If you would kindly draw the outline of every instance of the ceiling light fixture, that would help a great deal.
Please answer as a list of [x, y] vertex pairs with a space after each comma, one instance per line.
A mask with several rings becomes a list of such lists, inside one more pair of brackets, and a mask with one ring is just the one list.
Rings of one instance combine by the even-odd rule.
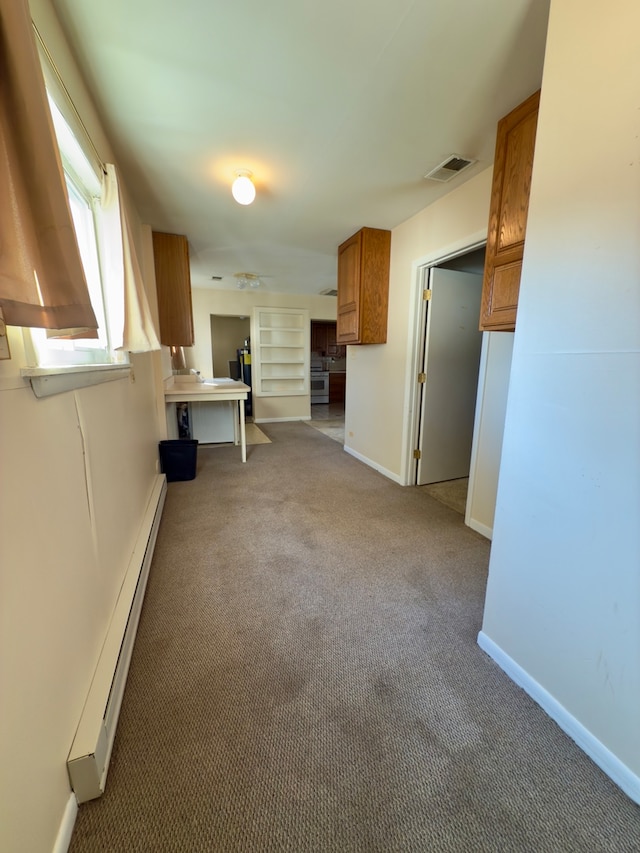
[[232, 194], [234, 198], [239, 204], [248, 205], [254, 201], [256, 193], [255, 187], [252, 181], [252, 172], [247, 170], [237, 170], [235, 179], [232, 185]]
[[236, 285], [238, 289], [245, 289], [246, 287], [255, 288], [261, 287], [262, 283], [258, 275], [250, 273], [234, 273], [234, 277], [236, 278]]

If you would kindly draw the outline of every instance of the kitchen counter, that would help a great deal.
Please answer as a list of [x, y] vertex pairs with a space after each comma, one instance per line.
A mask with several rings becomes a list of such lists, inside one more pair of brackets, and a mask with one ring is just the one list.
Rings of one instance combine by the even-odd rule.
[[164, 382], [164, 390], [165, 403], [190, 402], [196, 401], [205, 402], [237, 401], [237, 415], [234, 425], [235, 444], [241, 444], [242, 462], [246, 462], [246, 442], [244, 408], [244, 403], [251, 388], [242, 382], [225, 378], [215, 378], [202, 381], [194, 375], [180, 375], [171, 377]]

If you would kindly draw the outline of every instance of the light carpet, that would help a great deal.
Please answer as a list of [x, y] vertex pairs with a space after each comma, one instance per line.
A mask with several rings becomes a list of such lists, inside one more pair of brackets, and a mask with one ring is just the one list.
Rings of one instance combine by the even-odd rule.
[[464, 525], [462, 517], [418, 488], [400, 487], [352, 457], [315, 430], [294, 422], [263, 425], [272, 443], [253, 447], [246, 465], [233, 445], [199, 454], [196, 480], [169, 484], [104, 796], [80, 807], [70, 853], [436, 853], [639, 853], [640, 811], [478, 647], [490, 543]]

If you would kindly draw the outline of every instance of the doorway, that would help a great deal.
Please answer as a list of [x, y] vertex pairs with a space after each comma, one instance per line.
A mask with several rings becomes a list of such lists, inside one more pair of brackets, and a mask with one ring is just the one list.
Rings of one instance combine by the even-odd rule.
[[213, 377], [228, 377], [234, 379], [239, 379], [238, 350], [244, 346], [250, 335], [250, 318], [246, 316], [218, 315], [210, 315], [211, 345], [213, 373]]
[[311, 351], [310, 356], [311, 424], [335, 439], [344, 441], [345, 398], [346, 392], [346, 346], [337, 343], [337, 321], [311, 320], [310, 343]]
[[435, 497], [464, 515], [468, 486], [482, 339], [482, 334], [478, 329], [485, 249], [481, 247], [423, 269], [423, 289], [426, 293], [420, 326], [421, 332], [415, 412], [416, 457], [413, 482], [426, 488]]

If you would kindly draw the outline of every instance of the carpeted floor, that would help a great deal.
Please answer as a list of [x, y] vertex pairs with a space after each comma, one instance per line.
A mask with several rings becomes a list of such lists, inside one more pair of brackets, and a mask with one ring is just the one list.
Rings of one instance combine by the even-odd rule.
[[489, 549], [489, 542], [464, 526], [462, 517], [420, 489], [399, 487], [345, 453], [338, 443], [299, 422], [263, 425], [272, 443], [254, 446], [244, 466], [235, 447], [200, 448], [196, 480], [170, 484], [128, 681], [105, 796], [81, 806], [70, 850], [74, 853], [161, 851], [396, 853], [434, 851], [482, 853], [637, 852], [640, 848], [640, 811], [478, 647]]

